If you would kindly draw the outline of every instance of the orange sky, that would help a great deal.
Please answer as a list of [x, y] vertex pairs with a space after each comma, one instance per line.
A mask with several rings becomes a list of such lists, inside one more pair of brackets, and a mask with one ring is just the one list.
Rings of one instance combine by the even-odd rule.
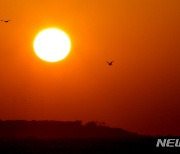
[[[180, 125], [179, 121], [180, 113], [180, 30], [180, 0], [93, 0], [89, 1], [81, 0], [2, 0], [0, 3], [0, 19], [11, 19], [12, 21], [8, 23], [0, 22], [0, 120], [13, 119], [40, 120], [44, 119], [53, 120], [79, 120], [88, 121], [92, 120], [105, 122], [109, 125], [115, 127], [120, 127], [135, 132], [147, 134], [169, 134], [180, 135]], [[50, 27], [62, 28], [70, 37], [72, 42], [72, 50], [68, 57], [64, 60], [57, 63], [48, 63], [43, 61], [36, 56], [33, 49], [33, 41], [37, 33], [41, 30]], [[105, 60], [115, 60], [114, 66], [110, 67], [106, 64]]]

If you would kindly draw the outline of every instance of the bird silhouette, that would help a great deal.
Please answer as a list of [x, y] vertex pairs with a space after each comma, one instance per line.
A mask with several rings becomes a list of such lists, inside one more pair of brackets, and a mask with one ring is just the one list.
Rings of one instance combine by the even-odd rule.
[[12, 20], [0, 20], [0, 21], [8, 23], [6, 22], [8, 22]]
[[105, 62], [109, 63], [107, 64], [111, 66], [114, 61], [109, 62], [107, 61]]

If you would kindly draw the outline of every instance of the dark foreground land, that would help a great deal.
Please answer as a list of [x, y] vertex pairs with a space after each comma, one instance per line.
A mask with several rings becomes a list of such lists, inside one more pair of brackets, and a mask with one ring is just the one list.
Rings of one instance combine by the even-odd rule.
[[82, 125], [81, 121], [69, 122], [45, 121], [0, 121], [0, 154], [3, 153], [11, 154], [15, 153], [20, 154], [40, 154], [38, 153], [47, 154], [70, 154], [68, 153], [77, 154], [85, 153], [90, 154], [96, 154], [107, 153], [111, 154], [116, 153], [174, 153], [180, 153], [180, 147], [172, 148], [168, 148], [156, 147], [157, 139], [160, 138], [173, 138], [171, 137], [158, 137], [144, 136], [129, 132], [119, 128], [110, 128], [106, 126], [98, 125], [94, 122], [91, 122], [85, 125]]

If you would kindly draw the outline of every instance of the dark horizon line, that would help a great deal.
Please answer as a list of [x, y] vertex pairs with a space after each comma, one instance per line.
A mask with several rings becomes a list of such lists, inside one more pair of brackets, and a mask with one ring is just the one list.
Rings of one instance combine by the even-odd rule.
[[155, 134], [157, 135], [148, 134], [144, 134], [138, 133], [124, 129], [120, 127], [111, 127], [105, 124], [107, 123], [103, 122], [95, 121], [90, 120], [92, 121], [88, 121], [85, 123], [83, 123], [83, 120], [63, 120], [65, 121], [61, 120], [21, 120], [23, 119], [19, 120], [10, 120], [12, 119], [4, 120], [0, 119], [0, 124], [3, 123], [10, 122], [14, 123], [14, 122], [16, 123], [21, 122], [25, 122], [29, 123], [33, 122], [38, 123], [53, 123], [66, 124], [70, 123], [68, 124], [74, 124], [79, 125], [84, 127], [88, 126], [86, 127], [94, 127], [98, 128], [102, 127], [110, 129], [116, 129], [123, 130], [123, 131], [135, 134], [142, 136], [156, 137], [160, 136], [164, 137], [169, 136], [176, 136], [171, 134], [162, 135], [161, 133], [161, 135]]

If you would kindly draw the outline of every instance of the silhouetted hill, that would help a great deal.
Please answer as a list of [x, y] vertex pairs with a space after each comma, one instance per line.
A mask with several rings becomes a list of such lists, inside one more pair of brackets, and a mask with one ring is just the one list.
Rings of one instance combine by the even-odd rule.
[[138, 137], [138, 135], [119, 128], [112, 128], [105, 126], [100, 126], [98, 125], [94, 122], [90, 122], [84, 125], [82, 125], [82, 121], [30, 121], [26, 121], [20, 120], [14, 121], [8, 120], [6, 121], [0, 121], [0, 137], [3, 138], [9, 137], [24, 138], [29, 137], [53, 139], [58, 138], [119, 138], [124, 139]]
[[83, 126], [82, 121], [65, 121], [67, 122], [59, 121], [25, 121], [21, 120], [13, 121], [8, 120], [6, 121], [0, 121], [0, 154], [12, 154], [16, 153], [18, 154], [23, 153], [44, 154], [57, 154], [61, 153], [68, 154], [76, 153], [80, 154], [89, 153], [103, 154], [108, 153], [108, 154], [121, 153], [178, 153], [180, 152], [179, 148], [156, 148], [157, 138], [172, 138], [170, 137], [162, 137], [158, 136], [156, 137], [144, 136], [140, 135], [118, 128], [111, 128], [107, 126], [97, 124], [96, 122], [89, 122]]

